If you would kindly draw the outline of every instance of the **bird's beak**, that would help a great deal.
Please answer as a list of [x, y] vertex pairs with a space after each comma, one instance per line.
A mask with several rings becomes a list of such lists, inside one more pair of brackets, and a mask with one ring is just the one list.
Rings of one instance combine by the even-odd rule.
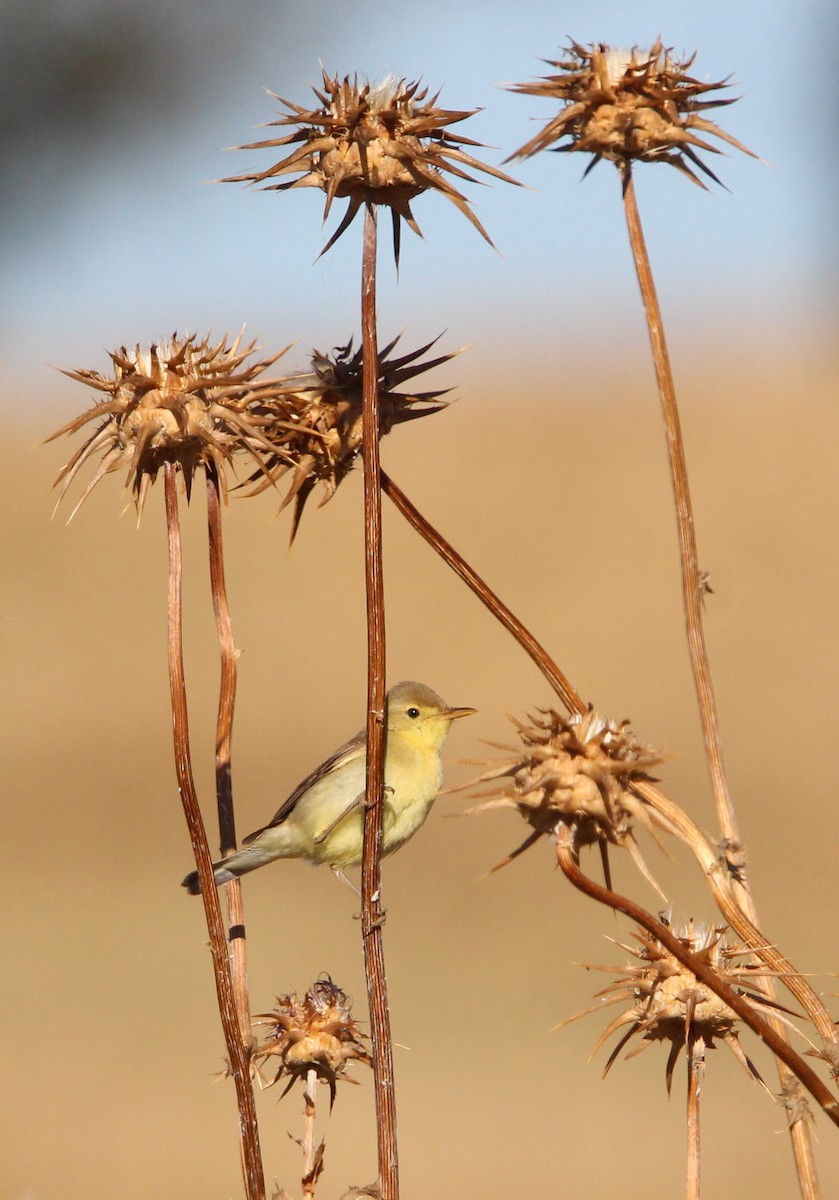
[[451, 721], [477, 713], [477, 709], [470, 707], [453, 707], [447, 708], [443, 714], [444, 718]]

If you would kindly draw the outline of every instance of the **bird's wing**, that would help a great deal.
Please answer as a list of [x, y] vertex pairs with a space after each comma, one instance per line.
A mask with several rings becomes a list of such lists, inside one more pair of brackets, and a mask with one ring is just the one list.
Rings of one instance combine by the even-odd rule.
[[247, 835], [243, 840], [243, 845], [250, 844], [266, 830], [278, 826], [287, 820], [303, 796], [326, 776], [346, 764], [363, 757], [366, 752], [366, 731], [361, 731], [320, 764], [315, 770], [300, 783], [284, 802], [267, 825]]

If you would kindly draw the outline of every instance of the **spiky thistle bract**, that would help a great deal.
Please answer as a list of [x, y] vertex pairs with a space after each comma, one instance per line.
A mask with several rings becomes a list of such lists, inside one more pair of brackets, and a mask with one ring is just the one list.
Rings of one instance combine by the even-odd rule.
[[[288, 377], [284, 391], [256, 408], [262, 417], [264, 435], [276, 449], [264, 459], [253, 476], [254, 491], [261, 491], [290, 472], [292, 481], [281, 506], [294, 502], [291, 538], [295, 536], [307, 501], [318, 482], [324, 487], [323, 504], [329, 500], [353, 467], [361, 450], [363, 415], [363, 349], [354, 350], [352, 339], [346, 345], [337, 347], [327, 354], [314, 350], [311, 361], [311, 371]], [[448, 389], [420, 391], [398, 389], [422, 373], [450, 360], [458, 351], [427, 359], [423, 358], [436, 342], [428, 343], [407, 354], [392, 356], [400, 337], [394, 338], [378, 354], [380, 438], [397, 425], [441, 411], [448, 402], [441, 400]]]
[[421, 236], [410, 205], [422, 193], [435, 190], [450, 200], [492, 246], [489, 235], [449, 176], [474, 183], [473, 170], [513, 184], [517, 182], [498, 169], [478, 160], [466, 148], [479, 148], [482, 144], [451, 131], [449, 127], [475, 114], [479, 109], [457, 111], [438, 108], [439, 92], [429, 99], [418, 83], [390, 77], [377, 84], [359, 81], [358, 76], [330, 76], [324, 69], [322, 90], [312, 87], [321, 106], [310, 110], [269, 92], [288, 112], [270, 125], [293, 127], [292, 132], [280, 137], [247, 144], [239, 149], [256, 150], [294, 146], [290, 153], [263, 171], [252, 171], [229, 177], [223, 181], [261, 184], [291, 174], [297, 178], [267, 185], [264, 190], [285, 190], [302, 187], [318, 187], [326, 193], [324, 220], [328, 218], [334, 199], [346, 198], [349, 203], [337, 229], [330, 237], [321, 253], [325, 253], [349, 227], [362, 205], [383, 205], [392, 211], [394, 257], [398, 266], [402, 223]]
[[500, 808], [516, 809], [532, 830], [524, 842], [493, 869], [504, 866], [545, 835], [553, 835], [561, 824], [573, 830], [575, 847], [599, 845], [609, 883], [607, 850], [610, 845], [627, 849], [644, 876], [656, 887], [638, 847], [632, 827], [637, 823], [655, 836], [657, 829], [673, 830], [631, 787], [633, 781], [650, 780], [649, 770], [662, 762], [662, 754], [642, 745], [627, 723], [610, 720], [593, 710], [564, 717], [553, 709], [539, 710], [527, 723], [511, 718], [520, 738], [520, 746], [491, 744], [509, 754], [462, 788], [493, 783], [493, 790], [483, 794], [482, 803], [464, 812], [464, 816]]
[[709, 95], [728, 86], [727, 81], [703, 82], [688, 74], [696, 54], [680, 60], [658, 40], [648, 49], [621, 50], [602, 43], [583, 45], [572, 40], [566, 48], [566, 57], [548, 61], [558, 73], [509, 87], [514, 92], [557, 100], [563, 107], [536, 135], [512, 154], [509, 159], [523, 159], [545, 149], [591, 154], [586, 174], [601, 160], [613, 161], [622, 169], [635, 162], [663, 162], [676, 168], [701, 187], [705, 186], [693, 167], [717, 183], [721, 182], [697, 152], [722, 153], [707, 137], [714, 137], [755, 158], [753, 152], [703, 114], [709, 110], [729, 105], [737, 99]]
[[[615, 943], [635, 960], [624, 966], [607, 966], [584, 962], [583, 967], [616, 975], [615, 980], [597, 995], [595, 1004], [561, 1022], [563, 1026], [612, 1004], [627, 1004], [601, 1034], [591, 1052], [592, 1058], [613, 1034], [624, 1031], [608, 1058], [603, 1074], [607, 1074], [623, 1050], [636, 1037], [639, 1044], [626, 1055], [630, 1058], [658, 1041], [670, 1044], [666, 1070], [666, 1085], [670, 1092], [675, 1065], [683, 1049], [693, 1063], [704, 1064], [705, 1052], [720, 1043], [728, 1047], [742, 1067], [762, 1084], [761, 1074], [742, 1048], [738, 1033], [739, 1020], [735, 1013], [650, 933], [639, 927], [632, 935], [637, 945]], [[757, 1009], [789, 1024], [789, 1011], [773, 1001], [765, 987], [766, 969], [749, 961], [750, 949], [731, 945], [725, 940], [725, 926], [707, 926], [690, 921], [674, 930], [675, 936], [690, 952], [715, 971], [720, 980], [736, 990]], [[670, 917], [663, 913], [664, 924], [670, 929]]]
[[278, 1063], [272, 1083], [287, 1079], [284, 1095], [299, 1080], [305, 1080], [311, 1070], [328, 1085], [333, 1104], [339, 1078], [355, 1082], [347, 1073], [348, 1066], [354, 1061], [370, 1066], [370, 1056], [364, 1045], [365, 1036], [353, 1016], [349, 997], [327, 976], [323, 976], [310, 987], [302, 998], [295, 993], [279, 997], [272, 1012], [257, 1017], [257, 1023], [267, 1028], [269, 1034], [257, 1044], [255, 1060], [263, 1065], [270, 1061]]
[[240, 337], [212, 342], [209, 336], [199, 341], [196, 335], [172, 336], [166, 342], [152, 344], [148, 349], [121, 347], [109, 354], [114, 368], [110, 376], [86, 368], [62, 372], [106, 397], [54, 433], [48, 440], [75, 433], [93, 421], [97, 427], [62, 469], [55, 484], [60, 485], [59, 504], [82, 467], [98, 458], [98, 466], [74, 509], [74, 514], [102, 477], [123, 469], [140, 515], [149, 489], [165, 462], [174, 462], [182, 472], [188, 497], [195, 471], [200, 465], [214, 469], [226, 494], [227, 468], [239, 453], [262, 471], [275, 448], [264, 434], [264, 419], [253, 410], [256, 403], [265, 404], [284, 390], [284, 380], [269, 378], [263, 374], [284, 352], [254, 362], [255, 342], [243, 347]]

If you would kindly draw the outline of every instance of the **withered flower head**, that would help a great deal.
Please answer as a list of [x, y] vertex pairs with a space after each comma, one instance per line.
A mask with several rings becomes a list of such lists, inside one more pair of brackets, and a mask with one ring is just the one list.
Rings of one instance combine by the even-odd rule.
[[[289, 377], [283, 395], [256, 407], [264, 420], [264, 435], [278, 449], [261, 464], [265, 471], [254, 490], [259, 492], [287, 472], [293, 471], [292, 482], [281, 507], [295, 501], [291, 538], [295, 536], [306, 501], [317, 483], [324, 485], [323, 503], [327, 503], [353, 466], [361, 450], [363, 401], [363, 349], [353, 351], [352, 339], [346, 346], [335, 348], [329, 355], [314, 350], [311, 361], [312, 372]], [[393, 358], [389, 357], [400, 339], [396, 337], [379, 352], [379, 394], [380, 438], [398, 424], [440, 411], [447, 404], [438, 400], [449, 389], [417, 392], [396, 390], [418, 375], [451, 359], [458, 351], [419, 362], [435, 342], [431, 342], [410, 353]]]
[[[622, 967], [583, 963], [586, 968], [613, 973], [619, 977], [598, 994], [599, 1002], [561, 1023], [565, 1025], [589, 1013], [601, 1011], [605, 1005], [628, 1002], [628, 1006], [606, 1027], [592, 1050], [592, 1057], [615, 1031], [629, 1026], [608, 1058], [604, 1074], [608, 1072], [627, 1043], [637, 1035], [642, 1043], [626, 1056], [631, 1058], [655, 1042], [670, 1042], [670, 1051], [666, 1067], [666, 1080], [669, 1093], [674, 1067], [681, 1051], [685, 1049], [692, 1065], [702, 1066], [706, 1049], [713, 1049], [718, 1041], [726, 1044], [744, 1068], [762, 1084], [760, 1074], [739, 1043], [736, 1014], [646, 930], [639, 928], [633, 935], [639, 946], [616, 943], [637, 961]], [[690, 922], [674, 932], [683, 945], [717, 973], [721, 980], [745, 995], [755, 1007], [785, 1021], [784, 1011], [761, 990], [761, 967], [742, 961], [749, 952], [747, 948], [727, 945], [723, 937], [727, 927], [702, 927]]]
[[294, 144], [292, 152], [266, 170], [231, 177], [223, 181], [259, 183], [285, 175], [297, 175], [292, 181], [270, 184], [266, 190], [285, 190], [298, 187], [319, 187], [326, 193], [325, 221], [335, 198], [348, 198], [348, 207], [337, 229], [323, 249], [324, 254], [350, 225], [362, 204], [387, 206], [391, 209], [395, 260], [399, 260], [401, 220], [421, 237], [410, 203], [424, 191], [434, 190], [449, 198], [491, 245], [491, 240], [466, 200], [446, 175], [476, 183], [463, 167], [515, 184], [509, 176], [475, 158], [463, 148], [482, 145], [447, 129], [480, 110], [456, 111], [437, 108], [438, 93], [427, 101], [427, 89], [419, 91], [419, 83], [391, 77], [376, 85], [346, 76], [341, 80], [323, 71], [323, 91], [313, 88], [321, 107], [308, 110], [269, 92], [290, 111], [270, 125], [296, 127], [283, 137], [247, 144], [240, 149], [265, 149]]
[[[742, 143], [702, 115], [705, 111], [733, 103], [736, 98], [701, 99], [709, 93], [729, 86], [726, 81], [702, 82], [688, 74], [696, 54], [680, 61], [658, 39], [649, 50], [636, 48], [627, 51], [600, 44], [585, 46], [571, 40], [566, 50], [567, 57], [557, 61], [547, 60], [559, 73], [526, 83], [512, 85], [511, 91], [557, 99], [564, 107], [538, 134], [509, 157], [522, 159], [548, 147], [563, 152], [583, 151], [592, 155], [586, 174], [603, 158], [626, 170], [633, 161], [664, 162], [677, 168], [700, 186], [706, 187], [689, 163], [719, 184], [720, 180], [695, 151], [700, 150], [717, 154], [723, 151], [698, 134], [711, 135], [754, 157]], [[565, 144], [554, 145], [565, 137]]]
[[305, 1079], [311, 1070], [329, 1085], [331, 1099], [334, 1103], [337, 1080], [341, 1077], [355, 1083], [345, 1072], [353, 1059], [370, 1066], [370, 1059], [363, 1043], [364, 1036], [351, 1014], [351, 1004], [347, 996], [327, 975], [311, 986], [301, 1000], [295, 993], [278, 998], [273, 1012], [260, 1016], [258, 1023], [268, 1026], [269, 1035], [259, 1043], [254, 1057], [265, 1062], [270, 1058], [279, 1058], [279, 1064], [272, 1084], [287, 1076], [288, 1082], [282, 1095], [287, 1093], [297, 1079]]
[[226, 468], [235, 453], [242, 451], [261, 468], [265, 457], [273, 448], [263, 434], [260, 418], [253, 415], [253, 406], [283, 391], [283, 381], [262, 378], [263, 373], [279, 356], [252, 362], [255, 342], [243, 348], [239, 336], [230, 345], [225, 337], [212, 345], [208, 337], [199, 342], [194, 334], [183, 337], [174, 334], [166, 343], [130, 350], [123, 347], [109, 354], [115, 368], [111, 377], [92, 370], [65, 370], [66, 375], [106, 395], [104, 399], [57, 431], [48, 440], [74, 433], [92, 421], [97, 427], [61, 471], [55, 484], [61, 484], [59, 504], [80, 468], [90, 459], [101, 459], [74, 512], [104, 476], [124, 468], [140, 514], [150, 485], [165, 462], [175, 463], [183, 473], [188, 496], [195, 470], [200, 466], [214, 470], [226, 492]]
[[609, 721], [593, 710], [564, 717], [552, 709], [542, 710], [526, 724], [511, 718], [517, 728], [522, 746], [499, 746], [511, 755], [468, 784], [504, 781], [501, 790], [469, 813], [504, 807], [517, 809], [535, 831], [499, 866], [504, 865], [546, 834], [553, 834], [560, 823], [573, 828], [575, 847], [597, 843], [603, 851], [608, 844], [627, 847], [646, 877], [650, 878], [631, 829], [634, 820], [653, 832], [654, 825], [667, 829], [662, 819], [629, 789], [632, 780], [649, 780], [648, 770], [663, 761], [660, 754], [641, 745], [626, 722]]

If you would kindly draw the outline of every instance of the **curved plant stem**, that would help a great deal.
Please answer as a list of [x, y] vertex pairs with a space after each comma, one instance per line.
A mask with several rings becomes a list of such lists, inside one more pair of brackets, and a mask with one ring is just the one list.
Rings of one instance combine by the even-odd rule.
[[382, 489], [400, 512], [513, 636], [534, 662], [569, 711], [583, 714], [588, 707], [560, 669], [534, 637], [477, 573], [416, 508], [391, 478], [383, 471], [381, 475]]
[[377, 1118], [379, 1185], [384, 1200], [399, 1200], [398, 1156], [392, 1043], [384, 961], [382, 930], [384, 911], [381, 904], [381, 841], [382, 831], [385, 737], [384, 719], [386, 674], [384, 600], [382, 558], [381, 475], [379, 448], [378, 354], [376, 315], [376, 272], [377, 238], [375, 205], [367, 203], [365, 214], [362, 271], [363, 412], [363, 451], [368, 658], [366, 798], [362, 868], [362, 901], [361, 924], [371, 1028], [371, 1042]]
[[729, 875], [718, 859], [709, 843], [691, 818], [652, 783], [634, 779], [630, 786], [653, 810], [663, 817], [673, 832], [688, 846], [702, 869], [709, 887], [725, 920], [744, 942], [780, 980], [802, 1006], [823, 1040], [826, 1059], [835, 1075], [839, 1075], [839, 1036], [835, 1024], [821, 999], [808, 982], [773, 944], [769, 943], [760, 930], [741, 909], [732, 893]]
[[752, 1006], [740, 993], [723, 981], [713, 969], [690, 951], [665, 925], [633, 901], [598, 884], [583, 873], [576, 860], [572, 829], [561, 824], [557, 831], [557, 860], [560, 868], [572, 884], [588, 896], [630, 918], [650, 933], [703, 984], [717, 995], [768, 1047], [776, 1057], [782, 1061], [812, 1095], [832, 1122], [839, 1127], [839, 1101], [802, 1057], [765, 1021], [757, 1014]]
[[[746, 873], [746, 860], [741, 844], [724, 762], [719, 724], [703, 627], [701, 580], [685, 454], [674, 384], [659, 305], [636, 198], [631, 163], [622, 168], [622, 188], [629, 239], [646, 316], [655, 369], [662, 405], [676, 510], [687, 637], [713, 794], [725, 853], [737, 867], [732, 872], [732, 886], [737, 902], [755, 926], [760, 924]], [[790, 1128], [802, 1192], [807, 1197], [818, 1195], [811, 1135], [804, 1121], [796, 1121]], [[782, 1088], [795, 1087], [794, 1080], [779, 1066]]]
[[182, 564], [176, 464], [167, 461], [164, 466], [164, 483], [169, 555], [168, 618], [168, 662], [173, 723], [174, 751], [178, 785], [199, 876], [209, 936], [218, 1004], [238, 1103], [242, 1162], [247, 1200], [264, 1200], [265, 1190], [254, 1098], [249, 1069], [249, 1057], [241, 1039], [220, 904], [213, 877], [212, 859], [194, 785], [190, 752], [187, 701], [182, 648]]
[[623, 171], [623, 196], [630, 242], [647, 320], [657, 381], [662, 404], [672, 482], [676, 506], [684, 604], [689, 649], [719, 827], [727, 845], [739, 844], [739, 836], [725, 768], [718, 718], [703, 627], [701, 581], [687, 469], [674, 383], [665, 338], [661, 314], [637, 204], [631, 168], [628, 164]]
[[[220, 687], [216, 735], [215, 770], [221, 857], [234, 851], [237, 845], [233, 799], [231, 757], [233, 720], [236, 694], [238, 653], [233, 636], [225, 578], [222, 531], [220, 482], [215, 463], [209, 462], [206, 467], [208, 530], [211, 588], [220, 655]], [[241, 881], [237, 878], [225, 885], [228, 914], [230, 957], [235, 1000], [242, 1042], [249, 1052], [254, 1043], [251, 1024], [247, 976], [246, 942]]]

